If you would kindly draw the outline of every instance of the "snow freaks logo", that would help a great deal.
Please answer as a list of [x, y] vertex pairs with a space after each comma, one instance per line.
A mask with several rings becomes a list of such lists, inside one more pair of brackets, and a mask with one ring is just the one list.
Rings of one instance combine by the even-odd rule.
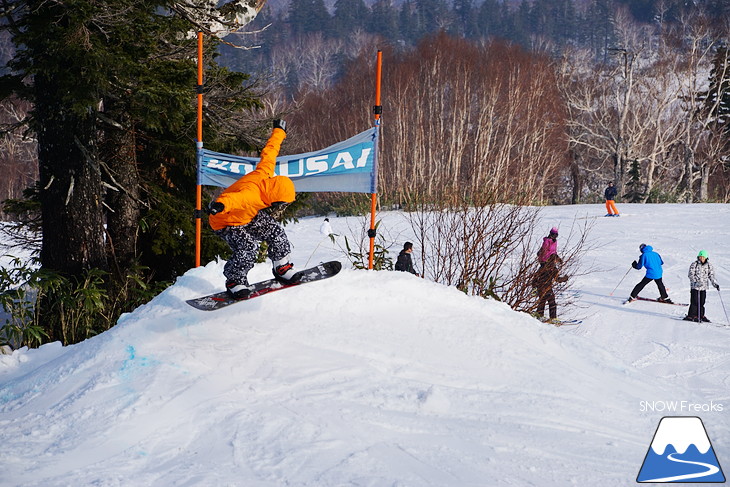
[[712, 401], [708, 403], [694, 403], [686, 400], [678, 401], [675, 400], [671, 401], [640, 401], [640, 411], [645, 412], [649, 411], [654, 412], [661, 412], [685, 414], [708, 412], [722, 412], [724, 408], [723, 404]]
[[679, 482], [702, 483], [724, 483], [726, 480], [708, 436], [703, 423], [699, 417], [665, 417], [661, 419], [636, 480], [640, 483], [666, 483]]

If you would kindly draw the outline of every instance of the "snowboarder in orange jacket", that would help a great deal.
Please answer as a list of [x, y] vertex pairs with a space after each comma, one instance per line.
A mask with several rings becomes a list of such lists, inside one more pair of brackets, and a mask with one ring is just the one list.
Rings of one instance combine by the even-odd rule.
[[289, 284], [298, 280], [289, 257], [291, 246], [283, 228], [271, 214], [280, 214], [286, 206], [294, 201], [296, 196], [293, 182], [287, 176], [278, 176], [274, 174], [276, 159], [286, 135], [286, 122], [282, 120], [274, 120], [272, 133], [261, 153], [260, 160], [254, 171], [245, 175], [226, 189], [208, 208], [209, 223], [215, 234], [227, 242], [233, 253], [224, 267], [224, 274], [226, 278], [226, 290], [235, 298], [245, 298], [252, 292], [246, 276], [255, 263], [260, 242], [265, 241], [268, 246], [268, 256], [273, 262], [273, 273], [276, 279]]

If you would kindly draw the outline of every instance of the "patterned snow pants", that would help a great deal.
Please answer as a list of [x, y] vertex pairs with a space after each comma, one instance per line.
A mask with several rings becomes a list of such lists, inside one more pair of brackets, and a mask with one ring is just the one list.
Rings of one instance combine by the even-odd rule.
[[235, 281], [241, 284], [248, 285], [247, 274], [254, 265], [258, 254], [260, 241], [265, 241], [268, 246], [268, 257], [273, 261], [282, 259], [290, 253], [291, 247], [283, 228], [268, 212], [260, 211], [252, 221], [245, 225], [229, 227], [213, 232], [227, 242], [233, 253], [224, 267], [224, 275], [228, 281]]

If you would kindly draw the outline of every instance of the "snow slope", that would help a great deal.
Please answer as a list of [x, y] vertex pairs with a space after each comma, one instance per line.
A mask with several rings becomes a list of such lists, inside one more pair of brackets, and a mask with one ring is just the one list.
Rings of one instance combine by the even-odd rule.
[[[620, 305], [643, 273], [632, 271], [613, 296], [609, 295], [638, 254], [638, 243], [650, 244], [665, 257], [665, 281], [675, 302], [689, 300], [688, 266], [701, 248], [708, 251], [724, 288], [730, 287], [730, 205], [619, 205], [623, 218], [597, 218], [590, 237], [596, 246], [587, 259], [599, 270], [578, 280], [580, 306], [572, 315], [584, 319], [582, 326], [556, 328], [513, 311], [501, 303], [466, 296], [452, 288], [400, 273], [345, 270], [335, 278], [268, 295], [212, 313], [190, 309], [183, 300], [221, 289], [222, 262], [191, 270], [153, 301], [124, 316], [113, 330], [74, 346], [53, 344], [0, 357], [0, 485], [15, 486], [494, 486], [633, 485], [661, 416], [701, 416], [721, 465], [730, 459], [730, 349], [730, 329], [678, 320], [685, 308], [647, 302]], [[345, 257], [318, 231], [321, 219], [312, 217], [286, 229], [295, 245], [295, 264]], [[604, 214], [600, 205], [550, 207], [543, 211], [545, 229], [558, 225], [562, 232], [579, 219]], [[400, 212], [384, 213], [381, 228], [400, 243], [411, 235]], [[717, 321], [726, 321], [717, 291], [708, 292], [707, 315]], [[358, 226], [357, 219], [331, 218], [334, 232], [346, 235]], [[253, 279], [268, 277], [266, 264], [252, 270]], [[651, 283], [642, 294], [654, 298], [657, 290]]]

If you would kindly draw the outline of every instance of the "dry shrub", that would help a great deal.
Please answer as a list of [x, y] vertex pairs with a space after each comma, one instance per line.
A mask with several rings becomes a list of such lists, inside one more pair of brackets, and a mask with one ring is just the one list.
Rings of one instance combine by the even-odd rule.
[[[493, 196], [469, 200], [455, 196], [442, 198], [438, 203], [415, 203], [406, 214], [421, 251], [420, 267], [427, 278], [448, 285], [456, 286], [467, 294], [493, 298], [504, 302], [516, 310], [534, 313], [538, 301], [532, 285], [533, 277], [538, 268], [537, 252], [547, 231], [541, 222], [540, 209], [536, 207], [503, 203]], [[574, 302], [570, 287], [574, 277], [594, 271], [582, 265], [581, 260], [592, 247], [587, 239], [594, 220], [574, 220], [571, 228], [562, 230], [559, 252], [562, 262], [559, 266], [560, 275], [570, 278], [564, 283], [555, 283], [554, 288], [561, 307], [572, 306]]]

